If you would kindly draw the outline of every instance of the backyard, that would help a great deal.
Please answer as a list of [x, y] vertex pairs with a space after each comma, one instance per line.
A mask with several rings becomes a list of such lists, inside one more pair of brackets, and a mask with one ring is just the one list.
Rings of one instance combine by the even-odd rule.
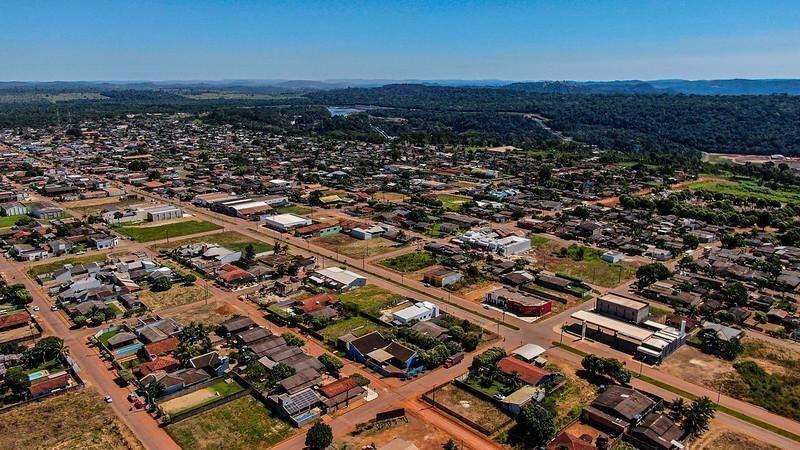
[[116, 418], [109, 405], [104, 403], [100, 394], [88, 389], [84, 389], [51, 397], [44, 400], [20, 406], [0, 415], [0, 449], [67, 449], [72, 448], [91, 449], [139, 449], [144, 448], [130, 431]]
[[373, 331], [384, 331], [386, 328], [362, 316], [354, 316], [334, 322], [318, 332], [325, 338], [325, 341], [335, 343], [339, 337], [348, 333], [352, 333], [357, 336], [362, 336]]
[[119, 225], [112, 227], [116, 232], [130, 237], [139, 242], [149, 242], [159, 240], [179, 237], [221, 229], [223, 227], [209, 222], [196, 220], [191, 220], [160, 225], [125, 226]]
[[379, 237], [367, 240], [360, 240], [344, 234], [333, 234], [312, 239], [311, 242], [321, 246], [329, 250], [334, 251], [348, 257], [355, 258], [367, 258], [389, 252], [400, 248], [400, 245], [390, 240]]
[[174, 241], [169, 243], [156, 244], [151, 246], [154, 251], [158, 251], [164, 249], [174, 249], [185, 245], [202, 242], [220, 245], [231, 250], [244, 252], [248, 245], [252, 245], [256, 254], [266, 252], [272, 250], [273, 245], [254, 239], [248, 237], [235, 231], [224, 231], [226, 232], [217, 233], [204, 236]]
[[433, 265], [437, 263], [437, 258], [430, 251], [421, 251], [419, 252], [411, 252], [391, 258], [383, 260], [380, 263], [384, 266], [398, 272], [405, 273], [414, 272]]
[[356, 289], [339, 294], [339, 298], [342, 303], [355, 307], [360, 311], [374, 314], [388, 306], [403, 297], [374, 285], [370, 284]]
[[232, 380], [221, 380], [209, 386], [179, 397], [174, 398], [160, 404], [163, 411], [170, 415], [176, 415], [198, 408], [202, 406], [243, 391], [244, 389], [241, 385]]
[[260, 403], [250, 396], [245, 396], [182, 421], [167, 426], [166, 431], [182, 449], [215, 449], [222, 448], [237, 450], [268, 448], [289, 437], [295, 431], [289, 424], [276, 417]]

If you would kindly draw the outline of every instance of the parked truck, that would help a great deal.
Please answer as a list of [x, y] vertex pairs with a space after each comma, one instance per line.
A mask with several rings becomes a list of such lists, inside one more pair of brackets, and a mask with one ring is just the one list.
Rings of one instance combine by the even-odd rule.
[[446, 369], [447, 368], [451, 367], [461, 362], [464, 358], [464, 352], [460, 352], [448, 358], [447, 358], [443, 365]]

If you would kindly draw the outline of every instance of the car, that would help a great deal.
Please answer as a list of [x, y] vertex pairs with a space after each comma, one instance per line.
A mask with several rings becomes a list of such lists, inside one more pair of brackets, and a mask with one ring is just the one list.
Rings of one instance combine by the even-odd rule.
[[56, 311], [58, 310], [58, 306], [54, 305], [53, 304], [50, 308], [51, 311]]
[[40, 311], [40, 307], [36, 305], [35, 304], [32, 308], [33, 311], [38, 311], [36, 312]]
[[130, 393], [127, 398], [129, 402], [134, 402], [138, 400], [138, 396], [134, 393]]
[[76, 255], [81, 255], [86, 254], [86, 250], [81, 250], [77, 252], [76, 251]]
[[423, 283], [424, 287], [428, 287], [427, 288], [431, 287], [431, 284], [427, 282]]
[[490, 309], [489, 305], [484, 304], [483, 307], [483, 309], [488, 309], [486, 310]]
[[113, 401], [112, 397], [108, 395], [107, 394], [104, 398], [104, 401], [107, 403], [112, 403]]

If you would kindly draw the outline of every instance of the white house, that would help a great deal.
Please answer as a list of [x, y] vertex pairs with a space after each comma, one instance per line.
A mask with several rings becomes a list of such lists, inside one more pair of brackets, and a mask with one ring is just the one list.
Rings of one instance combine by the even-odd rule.
[[340, 291], [348, 290], [367, 285], [367, 278], [348, 270], [337, 267], [331, 267], [318, 270], [308, 279], [317, 284], [322, 285]]
[[280, 214], [266, 217], [264, 223], [265, 226], [272, 229], [283, 232], [287, 232], [295, 228], [310, 225], [314, 222], [311, 219], [293, 214]]
[[440, 313], [438, 305], [432, 303], [427, 301], [423, 301], [393, 313], [393, 321], [400, 324], [406, 324], [412, 321], [426, 321], [438, 317]]

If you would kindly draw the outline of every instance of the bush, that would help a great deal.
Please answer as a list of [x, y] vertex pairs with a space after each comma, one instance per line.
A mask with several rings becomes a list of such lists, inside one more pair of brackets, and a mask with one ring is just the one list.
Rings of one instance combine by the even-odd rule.
[[305, 444], [312, 449], [323, 449], [328, 447], [333, 442], [333, 434], [330, 426], [321, 421], [318, 421], [310, 428], [306, 436]]
[[169, 278], [165, 277], [158, 278], [152, 285], [150, 289], [154, 292], [161, 292], [168, 291], [172, 286], [172, 282]]
[[281, 335], [289, 346], [302, 347], [305, 343], [305, 341], [298, 337], [294, 334], [290, 332], [286, 332]]

